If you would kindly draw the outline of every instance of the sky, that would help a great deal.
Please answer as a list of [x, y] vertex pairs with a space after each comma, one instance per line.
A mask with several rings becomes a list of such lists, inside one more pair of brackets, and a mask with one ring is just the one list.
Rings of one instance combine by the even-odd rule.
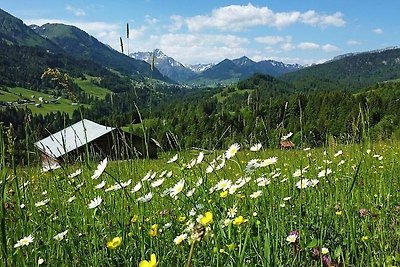
[[[157, 48], [161, 49], [164, 53], [185, 64], [210, 63], [217, 63], [226, 58], [232, 59], [246, 56], [256, 61], [271, 59], [288, 63], [309, 64], [320, 63], [342, 54], [380, 49], [399, 45], [400, 39], [399, 14], [400, 0], [317, 0], [250, 0], [246, 1], [210, 0], [140, 0], [108, 1], [104, 0], [90, 1], [41, 0], [37, 1], [7, 0], [0, 0], [0, 8], [21, 19], [28, 25], [35, 24], [40, 26], [46, 23], [62, 23], [79, 27], [102, 42], [120, 51], [119, 37], [123, 38], [125, 52], [152, 51]], [[129, 23], [129, 39], [127, 39], [126, 27]]]

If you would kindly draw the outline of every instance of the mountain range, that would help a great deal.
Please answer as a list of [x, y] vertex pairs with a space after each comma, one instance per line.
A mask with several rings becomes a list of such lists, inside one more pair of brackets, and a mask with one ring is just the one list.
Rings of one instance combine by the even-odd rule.
[[[0, 51], [0, 58], [5, 65], [0, 69], [6, 73], [7, 67], [12, 65], [15, 70], [23, 70], [28, 74], [30, 70], [24, 65], [23, 54], [28, 53], [31, 58], [28, 65], [32, 66], [33, 59], [40, 63], [40, 68], [64, 66], [66, 71], [71, 70], [74, 74], [90, 72], [104, 73], [112, 71], [121, 75], [140, 80], [144, 77], [152, 78], [171, 83], [179, 82], [187, 84], [204, 85], [230, 83], [245, 79], [257, 73], [266, 74], [273, 76], [293, 85], [296, 90], [332, 90], [336, 89], [357, 90], [376, 83], [400, 78], [400, 49], [395, 47], [379, 50], [341, 55], [322, 64], [305, 67], [295, 64], [286, 64], [277, 61], [267, 60], [256, 62], [245, 56], [235, 59], [225, 59], [217, 64], [185, 65], [164, 54], [161, 50], [157, 49], [153, 52], [137, 52], [128, 56], [119, 52], [100, 42], [94, 37], [74, 26], [59, 24], [45, 24], [41, 26], [33, 25], [29, 27], [21, 20], [0, 9], [0, 42], [4, 45], [11, 46]], [[10, 62], [7, 51], [21, 57], [21, 61]], [[150, 65], [154, 54], [156, 68], [152, 70]], [[0, 74], [7, 78], [7, 83], [12, 82], [12, 76]], [[83, 63], [72, 66], [70, 62], [81, 62]], [[27, 49], [26, 47], [36, 48], [40, 50]], [[37, 67], [35, 73], [40, 71]]]
[[150, 64], [152, 63], [154, 53], [154, 62], [157, 69], [159, 69], [162, 74], [176, 81], [186, 83], [201, 83], [205, 85], [212, 83], [222, 83], [225, 81], [229, 81], [229, 82], [241, 80], [249, 77], [256, 73], [266, 74], [276, 76], [302, 69], [302, 66], [297, 64], [287, 64], [272, 60], [265, 60], [256, 62], [245, 56], [233, 60], [225, 59], [217, 64], [207, 64], [185, 65], [177, 61], [173, 58], [164, 54], [160, 49], [156, 49], [152, 52], [139, 52], [131, 53], [130, 56], [138, 60], [143, 60]]

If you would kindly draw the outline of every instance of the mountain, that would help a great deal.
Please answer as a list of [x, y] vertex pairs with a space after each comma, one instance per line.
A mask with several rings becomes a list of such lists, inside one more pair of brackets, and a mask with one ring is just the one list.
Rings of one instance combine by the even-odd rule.
[[58, 46], [46, 39], [38, 35], [29, 27], [23, 23], [23, 21], [13, 16], [1, 9], [0, 10], [0, 39], [10, 44], [19, 45], [31, 46], [42, 47], [55, 51], [59, 50]]
[[357, 90], [372, 85], [376, 83], [400, 78], [400, 48], [387, 48], [389, 49], [376, 50], [368, 52], [357, 53], [342, 55], [322, 64], [315, 65], [290, 73], [280, 76], [281, 79], [294, 83], [297, 89], [304, 90], [304, 89], [323, 90], [333, 90], [338, 89]]
[[48, 23], [39, 27], [35, 26], [33, 28], [36, 33], [58, 45], [64, 52], [75, 57], [85, 59], [89, 59], [102, 65], [116, 70], [128, 75], [136, 75], [140, 76], [151, 77], [169, 82], [171, 82], [171, 80], [164, 76], [157, 70], [152, 71], [149, 64], [143, 61], [131, 58], [119, 52], [100, 42], [94, 37], [74, 26], [61, 24], [52, 24]]
[[153, 53], [154, 55], [155, 67], [164, 75], [175, 81], [182, 82], [192, 79], [198, 75], [190, 69], [186, 67], [181, 63], [163, 53], [160, 49], [155, 49], [154, 52], [139, 52], [131, 53], [130, 56], [135, 59], [144, 61], [150, 64], [152, 63]]
[[284, 63], [271, 60], [267, 60], [256, 62], [245, 56], [232, 60], [226, 59], [200, 73], [200, 77], [191, 82], [198, 83], [223, 83], [236, 82], [250, 77], [256, 73], [265, 74], [273, 76], [278, 76], [287, 73], [299, 70], [302, 66], [295, 64], [284, 64]]
[[188, 64], [184, 66], [187, 68], [188, 68], [194, 72], [198, 74], [214, 66], [216, 64], [212, 63], [207, 63], [209, 64], [192, 64], [194, 65]]

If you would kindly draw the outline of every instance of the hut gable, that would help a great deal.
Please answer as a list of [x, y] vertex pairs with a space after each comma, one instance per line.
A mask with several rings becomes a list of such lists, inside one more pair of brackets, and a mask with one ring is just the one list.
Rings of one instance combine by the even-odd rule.
[[80, 121], [43, 139], [35, 143], [35, 145], [42, 153], [51, 158], [56, 159], [89, 143], [115, 130], [115, 128], [101, 125], [86, 119]]

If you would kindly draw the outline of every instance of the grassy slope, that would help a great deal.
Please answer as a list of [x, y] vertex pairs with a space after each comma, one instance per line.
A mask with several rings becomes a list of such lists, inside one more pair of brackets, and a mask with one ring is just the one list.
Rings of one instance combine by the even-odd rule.
[[109, 89], [98, 86], [93, 83], [94, 80], [98, 79], [98, 78], [90, 76], [86, 76], [87, 80], [83, 80], [79, 78], [74, 79], [74, 82], [77, 83], [80, 88], [87, 93], [94, 96], [94, 97], [98, 97], [100, 99], [104, 99], [107, 94], [111, 94], [113, 92], [109, 90]]

